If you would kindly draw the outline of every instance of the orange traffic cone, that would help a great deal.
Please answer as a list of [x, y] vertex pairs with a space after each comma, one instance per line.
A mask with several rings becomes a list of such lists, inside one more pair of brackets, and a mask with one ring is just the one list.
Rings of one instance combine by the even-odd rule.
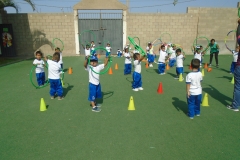
[[111, 66], [108, 73], [110, 75], [112, 75], [113, 74]]
[[205, 62], [204, 68], [207, 69], [208, 68], [208, 64], [206, 63]]
[[148, 63], [147, 61], [145, 64], [146, 69], [147, 68], [149, 68]]
[[170, 69], [169, 64], [167, 64], [166, 69], [167, 70], [169, 70]]
[[212, 70], [212, 68], [208, 68], [207, 72], [211, 72]]
[[69, 67], [68, 72], [68, 74], [72, 74], [73, 72], [72, 73], [72, 69], [73, 68]]
[[192, 67], [190, 63], [189, 69], [192, 70]]
[[162, 83], [160, 81], [157, 92], [159, 94], [163, 94], [163, 92]]
[[98, 60], [100, 58], [100, 54], [98, 54], [97, 56]]
[[116, 62], [115, 66], [115, 70], [118, 70], [118, 64]]

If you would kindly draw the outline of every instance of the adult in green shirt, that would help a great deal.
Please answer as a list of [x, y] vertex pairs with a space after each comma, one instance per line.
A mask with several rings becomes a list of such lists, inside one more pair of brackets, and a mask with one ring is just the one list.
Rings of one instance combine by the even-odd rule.
[[208, 44], [207, 49], [210, 47], [210, 58], [209, 67], [211, 67], [213, 56], [214, 55], [215, 55], [216, 67], [220, 66], [218, 64], [219, 47], [220, 46], [216, 43], [218, 42], [215, 42], [215, 39], [211, 39], [210, 43]]

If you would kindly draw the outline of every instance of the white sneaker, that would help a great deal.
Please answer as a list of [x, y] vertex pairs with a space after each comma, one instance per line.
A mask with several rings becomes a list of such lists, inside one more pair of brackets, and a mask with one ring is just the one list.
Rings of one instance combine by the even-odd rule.
[[151, 65], [150, 63], [149, 67], [153, 67], [152, 63]]
[[131, 89], [134, 91], [139, 91], [138, 88], [134, 88], [136, 89]]
[[138, 90], [143, 90], [143, 88], [141, 87], [139, 87]]

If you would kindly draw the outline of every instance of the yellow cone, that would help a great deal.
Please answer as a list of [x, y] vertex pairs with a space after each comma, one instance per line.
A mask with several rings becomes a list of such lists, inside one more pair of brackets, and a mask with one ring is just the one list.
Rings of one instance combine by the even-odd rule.
[[202, 76], [206, 76], [204, 74], [204, 70], [203, 68], [201, 74], [202, 72]]
[[61, 81], [62, 87], [64, 87], [64, 83], [61, 77]]
[[234, 82], [234, 77], [233, 77], [231, 83], [234, 84], [235, 80]]
[[206, 92], [205, 94], [202, 102], [202, 106], [207, 107], [209, 106], [208, 101], [208, 94]]
[[179, 76], [179, 81], [182, 82], [183, 81], [183, 77], [181, 73]]
[[133, 97], [131, 95], [129, 105], [128, 107], [128, 110], [135, 110]]
[[41, 98], [40, 103], [40, 111], [46, 111], [47, 110], [45, 102], [43, 98]]

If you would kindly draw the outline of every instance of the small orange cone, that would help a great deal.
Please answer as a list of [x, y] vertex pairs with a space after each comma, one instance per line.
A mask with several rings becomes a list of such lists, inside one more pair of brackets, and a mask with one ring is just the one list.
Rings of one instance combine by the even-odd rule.
[[108, 73], [110, 75], [112, 75], [113, 74], [111, 66]]
[[163, 94], [162, 82], [160, 82], [158, 88], [157, 92], [159, 93], [157, 94]]
[[147, 68], [149, 68], [148, 63], [147, 61], [145, 64], [146, 69]]
[[207, 69], [208, 68], [208, 64], [206, 63], [205, 62], [204, 68]]
[[115, 66], [115, 70], [118, 70], [118, 64], [116, 62]]
[[192, 70], [192, 67], [190, 63], [189, 69]]
[[212, 70], [212, 68], [208, 68], [207, 72], [211, 72]]
[[100, 58], [100, 54], [98, 54], [97, 56], [98, 60]]
[[68, 72], [68, 74], [72, 74], [73, 72], [72, 73], [72, 69], [73, 68], [69, 67]]
[[170, 69], [169, 64], [167, 64], [166, 69], [167, 70], [169, 70]]

